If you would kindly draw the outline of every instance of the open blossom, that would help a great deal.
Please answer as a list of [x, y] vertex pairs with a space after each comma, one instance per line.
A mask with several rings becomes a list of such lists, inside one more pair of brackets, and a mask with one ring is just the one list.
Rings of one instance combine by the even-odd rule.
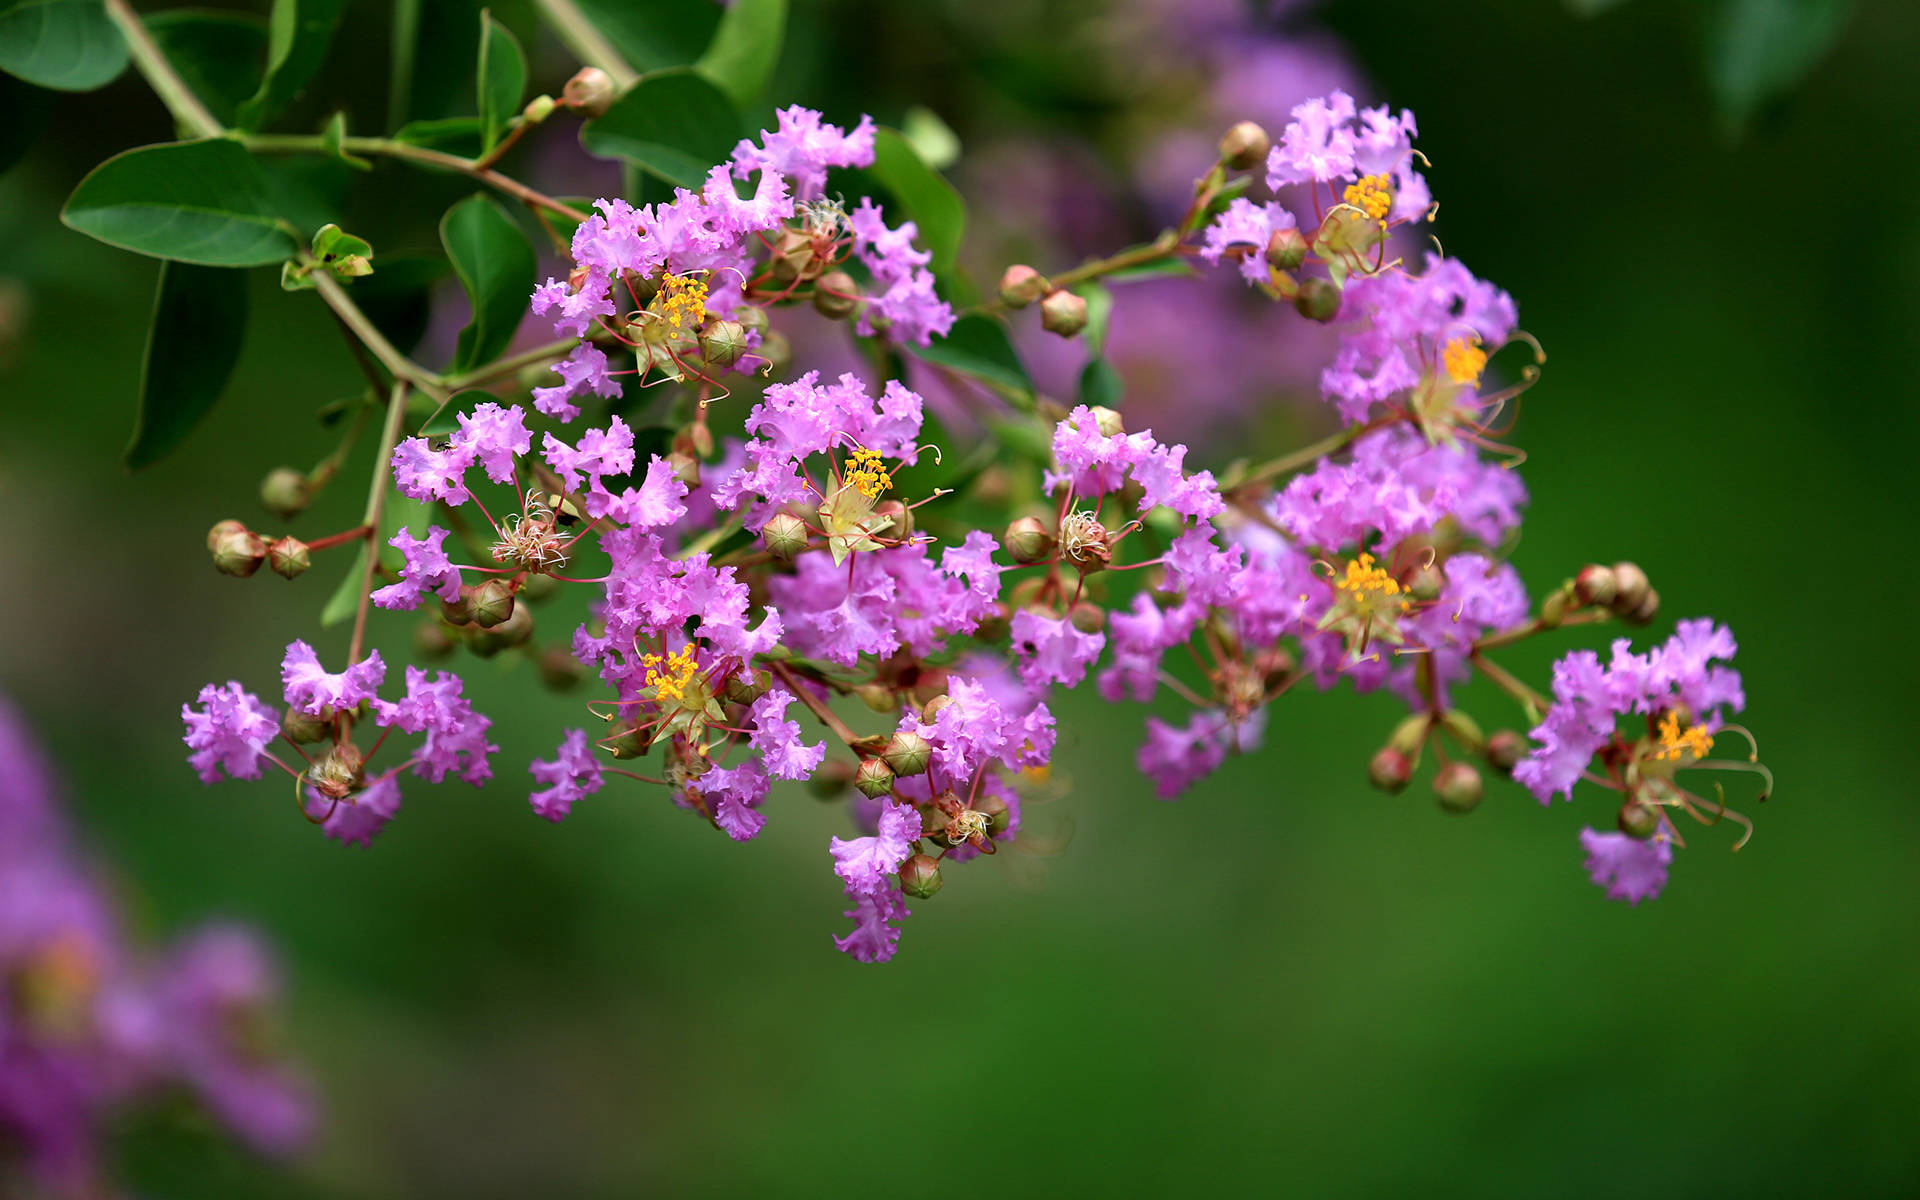
[[580, 409], [572, 400], [589, 393], [605, 398], [621, 395], [620, 383], [610, 374], [607, 354], [590, 342], [582, 342], [564, 359], [555, 364], [553, 369], [560, 377], [561, 383], [534, 388], [532, 392], [535, 407], [539, 412], [563, 422], [569, 422], [580, 416]]
[[1274, 202], [1259, 204], [1242, 197], [1234, 200], [1206, 229], [1200, 255], [1208, 263], [1216, 263], [1231, 251], [1238, 258], [1242, 275], [1249, 283], [1262, 283], [1268, 281], [1270, 270], [1264, 253], [1274, 233], [1297, 226], [1293, 214]]
[[327, 673], [319, 663], [315, 650], [304, 641], [296, 640], [287, 647], [281, 669], [286, 703], [300, 713], [317, 717], [330, 710], [351, 709], [374, 698], [385, 675], [386, 667], [377, 650], [339, 674]]
[[910, 805], [894, 804], [882, 809], [876, 835], [849, 840], [831, 839], [830, 850], [834, 860], [834, 869], [850, 894], [869, 893], [890, 888], [894, 874], [907, 857], [912, 841], [921, 836], [921, 815]]
[[773, 688], [751, 705], [750, 712], [754, 726], [750, 744], [763, 755], [767, 772], [775, 778], [793, 780], [808, 779], [818, 767], [826, 754], [826, 744], [820, 741], [809, 747], [802, 741], [799, 723], [785, 719], [785, 713], [796, 699], [784, 689]]
[[306, 789], [305, 812], [310, 819], [318, 823], [326, 836], [345, 845], [370, 846], [372, 841], [398, 813], [402, 800], [397, 774], [389, 773], [371, 780], [364, 789], [346, 798], [328, 798], [310, 786]]
[[462, 681], [450, 672], [437, 672], [433, 678], [416, 666], [406, 667], [407, 695], [398, 702], [374, 701], [376, 723], [411, 733], [426, 733], [426, 737], [415, 753], [415, 773], [432, 782], [441, 782], [449, 773], [457, 773], [467, 782], [479, 787], [492, 777], [488, 756], [499, 749], [485, 738], [492, 723], [489, 718], [474, 711], [469, 700], [462, 695]]
[[869, 268], [875, 286], [856, 322], [856, 331], [866, 336], [877, 332], [876, 317], [884, 319], [891, 332], [901, 340], [927, 345], [933, 336], [944, 336], [956, 320], [952, 309], [934, 293], [934, 276], [926, 269], [932, 254], [913, 245], [918, 229], [912, 220], [890, 229], [870, 199], [863, 199], [862, 204], [847, 216], [855, 256]]
[[424, 538], [417, 538], [408, 530], [402, 529], [389, 541], [390, 545], [400, 550], [404, 559], [400, 582], [376, 590], [371, 594], [372, 603], [384, 608], [408, 610], [416, 608], [425, 595], [431, 594], [449, 602], [460, 597], [461, 575], [445, 554], [442, 544], [449, 531], [436, 526], [429, 528]]
[[530, 803], [535, 812], [551, 821], [564, 820], [576, 801], [599, 790], [605, 781], [602, 768], [592, 754], [584, 730], [568, 730], [553, 761], [534, 760], [528, 769], [536, 781], [547, 786], [530, 794]]
[[1616, 832], [1599, 833], [1589, 827], [1581, 831], [1580, 840], [1586, 856], [1584, 865], [1595, 885], [1605, 889], [1609, 898], [1637, 905], [1641, 900], [1656, 898], [1664, 887], [1673, 850], [1663, 835], [1643, 840]]
[[1021, 677], [1030, 687], [1038, 689], [1053, 683], [1070, 688], [1078, 685], [1105, 645], [1106, 637], [1100, 632], [1083, 633], [1064, 618], [1048, 618], [1024, 607], [1012, 620], [1013, 649], [1018, 657]]
[[1165, 446], [1155, 441], [1150, 432], [1103, 434], [1097, 417], [1089, 407], [1081, 404], [1056, 426], [1052, 450], [1059, 470], [1046, 473], [1044, 485], [1049, 491], [1068, 483], [1079, 498], [1092, 499], [1118, 490], [1129, 478], [1142, 485], [1141, 512], [1161, 504], [1192, 520], [1208, 520], [1225, 509], [1210, 471], [1184, 473], [1185, 446]]
[[788, 177], [796, 197], [805, 200], [820, 196], [830, 167], [865, 167], [873, 163], [875, 127], [871, 118], [864, 116], [852, 132], [823, 121], [820, 113], [796, 105], [777, 111], [777, 129], [762, 132], [759, 146], [750, 139], [742, 139], [733, 152], [734, 171], [742, 180], [757, 172]]
[[199, 710], [190, 705], [183, 706], [182, 715], [187, 731], [184, 741], [194, 753], [188, 759], [204, 783], [217, 782], [223, 773], [231, 779], [252, 779], [260, 776], [262, 755], [267, 745], [280, 734], [280, 721], [276, 712], [232, 680], [226, 684], [203, 686], [198, 698]]

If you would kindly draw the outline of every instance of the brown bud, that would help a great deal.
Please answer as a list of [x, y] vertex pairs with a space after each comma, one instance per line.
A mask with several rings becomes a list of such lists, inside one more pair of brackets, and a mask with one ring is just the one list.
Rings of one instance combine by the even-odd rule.
[[926, 899], [938, 892], [943, 884], [939, 862], [927, 854], [918, 854], [909, 858], [902, 866], [899, 872], [900, 887], [903, 894], [913, 899]]
[[516, 608], [514, 588], [504, 580], [495, 578], [476, 585], [467, 585], [462, 588], [472, 622], [486, 629], [491, 629], [505, 623], [514, 613]]
[[871, 798], [879, 798], [890, 794], [893, 788], [894, 772], [883, 760], [875, 757], [863, 758], [854, 774], [853, 786], [863, 794]]
[[874, 510], [876, 517], [891, 519], [892, 523], [885, 529], [885, 535], [890, 538], [901, 538], [911, 536], [914, 526], [912, 510], [900, 500], [888, 500], [880, 503]]
[[1341, 288], [1330, 280], [1319, 276], [1313, 276], [1302, 281], [1294, 301], [1295, 308], [1304, 318], [1321, 323], [1328, 323], [1334, 319], [1341, 307]]
[[589, 66], [582, 68], [564, 84], [562, 103], [592, 118], [604, 115], [617, 95], [618, 90], [612, 78], [600, 68]]
[[700, 483], [700, 461], [691, 455], [678, 451], [672, 451], [667, 455], [666, 459], [674, 478], [692, 488], [697, 488]]
[[539, 655], [536, 661], [538, 672], [543, 684], [550, 690], [557, 692], [566, 692], [578, 686], [585, 674], [585, 666], [565, 647], [556, 645], [548, 648]]
[[290, 580], [303, 573], [311, 566], [310, 552], [306, 543], [290, 536], [285, 536], [268, 544], [267, 551], [269, 567], [276, 573]]
[[740, 671], [729, 676], [724, 689], [724, 696], [730, 702], [744, 705], [753, 703], [765, 695], [772, 687], [772, 674], [764, 668], [752, 672]]
[[311, 495], [306, 475], [294, 468], [281, 467], [269, 472], [262, 480], [259, 490], [261, 503], [271, 513], [284, 521], [306, 510], [311, 501]]
[[1631, 612], [1624, 614], [1623, 619], [1627, 624], [1635, 626], [1645, 626], [1654, 620], [1658, 613], [1660, 602], [1659, 594], [1656, 589], [1649, 588], [1642, 600]]
[[1529, 748], [1526, 738], [1519, 732], [1508, 729], [1496, 730], [1488, 739], [1486, 747], [1486, 758], [1492, 768], [1503, 776], [1510, 777], [1515, 766], [1527, 755]]
[[1012, 521], [1002, 538], [1010, 556], [1016, 563], [1029, 564], [1044, 561], [1052, 557], [1055, 549], [1055, 539], [1040, 520], [1029, 515]]
[[854, 687], [854, 695], [871, 711], [882, 714], [896, 713], [899, 706], [898, 692], [882, 683], [868, 683]]
[[1650, 582], [1644, 570], [1635, 563], [1623, 561], [1613, 565], [1612, 572], [1617, 586], [1609, 606], [1616, 615], [1626, 616], [1639, 608], [1650, 590]]
[[1271, 147], [1270, 137], [1262, 126], [1250, 120], [1243, 120], [1233, 125], [1223, 136], [1219, 144], [1220, 159], [1228, 167], [1235, 170], [1246, 170], [1264, 162]]
[[822, 275], [815, 282], [813, 296], [814, 307], [822, 315], [834, 320], [841, 320], [853, 314], [859, 306], [860, 296], [858, 285], [848, 273], [841, 271], [833, 271]]
[[1107, 618], [1106, 611], [1099, 606], [1083, 600], [1071, 606], [1067, 614], [1068, 619], [1075, 629], [1084, 634], [1100, 633], [1104, 628]]
[[1612, 568], [1597, 564], [1588, 564], [1579, 572], [1574, 581], [1574, 594], [1580, 605], [1608, 607], [1614, 602], [1618, 589], [1616, 574]]
[[1274, 231], [1263, 253], [1271, 267], [1284, 271], [1296, 270], [1304, 263], [1308, 250], [1308, 243], [1297, 228], [1290, 227]]
[[1485, 787], [1480, 773], [1471, 765], [1463, 761], [1456, 761], [1445, 765], [1435, 776], [1433, 786], [1442, 809], [1450, 813], [1461, 814], [1472, 811], [1482, 801]]
[[1011, 814], [1007, 801], [996, 793], [986, 793], [978, 798], [973, 805], [974, 810], [985, 813], [989, 820], [988, 831], [991, 836], [997, 836], [1005, 832], [1010, 824]]
[[223, 573], [240, 578], [251, 577], [265, 560], [267, 552], [265, 541], [236, 521], [222, 521], [209, 532], [208, 543], [216, 569]]
[[1074, 293], [1063, 290], [1055, 290], [1046, 295], [1040, 304], [1043, 330], [1071, 339], [1085, 328], [1088, 318], [1088, 308], [1085, 299]]
[[1644, 803], [1636, 799], [1629, 799], [1620, 809], [1617, 820], [1619, 830], [1631, 837], [1642, 840], [1650, 839], [1659, 828], [1659, 811], [1657, 806]]
[[999, 298], [1010, 308], [1019, 309], [1027, 306], [1049, 291], [1051, 286], [1045, 277], [1029, 266], [1016, 264], [1008, 267], [1002, 276], [999, 285]]
[[289, 706], [283, 718], [282, 730], [286, 737], [297, 743], [305, 745], [316, 743], [331, 735], [332, 730], [331, 722], [319, 716], [304, 714]]
[[1404, 790], [1411, 778], [1412, 766], [1406, 755], [1389, 747], [1383, 748], [1374, 755], [1369, 766], [1369, 776], [1373, 786], [1389, 794], [1397, 794]]

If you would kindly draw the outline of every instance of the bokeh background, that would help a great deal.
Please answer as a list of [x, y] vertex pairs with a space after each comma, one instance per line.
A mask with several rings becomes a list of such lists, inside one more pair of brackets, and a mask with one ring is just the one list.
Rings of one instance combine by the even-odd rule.
[[[61, 228], [57, 207], [86, 168], [120, 148], [169, 136], [163, 112], [131, 74], [100, 94], [60, 98], [39, 145], [0, 185], [0, 679], [63, 763], [79, 819], [147, 928], [166, 932], [213, 913], [256, 920], [281, 946], [293, 989], [286, 1035], [325, 1090], [326, 1134], [291, 1171], [255, 1164], [172, 1115], [124, 1130], [124, 1173], [140, 1195], [343, 1197], [1255, 1192], [1319, 1195], [1910, 1195], [1920, 1188], [1920, 738], [1914, 737], [1914, 344], [1920, 329], [1919, 13], [1905, 3], [1860, 4], [1820, 62], [1736, 123], [1728, 118], [1704, 4], [1376, 1], [1292, 7], [1267, 25], [1275, 94], [1315, 71], [1418, 114], [1447, 249], [1511, 291], [1551, 358], [1518, 427], [1534, 500], [1516, 560], [1537, 589], [1593, 559], [1641, 561], [1674, 617], [1712, 613], [1737, 631], [1753, 726], [1780, 784], [1746, 850], [1702, 830], [1656, 903], [1610, 904], [1583, 877], [1575, 831], [1612, 819], [1603, 802], [1546, 810], [1504, 783], [1468, 818], [1444, 817], [1420, 785], [1393, 799], [1367, 789], [1364, 764], [1399, 714], [1387, 696], [1292, 694], [1273, 712], [1265, 748], [1168, 805], [1130, 767], [1142, 713], [1080, 696], [1062, 703], [1064, 796], [1046, 806], [1058, 852], [977, 863], [916, 909], [894, 964], [863, 968], [830, 948], [842, 903], [824, 848], [846, 814], [798, 789], [776, 799], [766, 835], [736, 846], [644, 790], [609, 787], [555, 827], [530, 814], [520, 766], [580, 715], [512, 657], [460, 666], [503, 746], [492, 787], [409, 787], [406, 811], [366, 853], [321, 839], [274, 783], [203, 788], [182, 762], [177, 708], [210, 678], [271, 690], [282, 645], [313, 630], [333, 572], [236, 582], [209, 571], [200, 534], [220, 516], [267, 522], [252, 496], [263, 470], [325, 453], [312, 413], [355, 387], [352, 366], [319, 305], [256, 271], [250, 342], [226, 400], [183, 453], [135, 477], [121, 470], [156, 266]], [[1154, 148], [1215, 124], [1211, 55], [1241, 38], [1232, 5], [823, 2], [797, 2], [776, 97], [896, 123], [923, 104], [957, 134], [983, 271], [995, 269], [994, 217], [1029, 204], [1093, 251], [1153, 227]], [[1244, 437], [1298, 435], [1315, 417], [1284, 394], [1303, 372], [1224, 316], [1188, 353], [1143, 366], [1127, 403], [1179, 420], [1218, 466]], [[342, 106], [381, 121], [386, 5], [355, 4], [330, 69], [288, 128]], [[431, 217], [466, 188], [387, 167], [349, 212], [381, 250], [432, 246]], [[370, 449], [363, 444], [340, 488], [292, 529], [312, 536], [352, 522]], [[515, 169], [595, 185], [605, 169], [559, 152], [522, 154]], [[1558, 651], [1608, 637], [1585, 630], [1505, 656], [1538, 682]], [[1470, 690], [1467, 706], [1490, 726], [1519, 722], [1504, 696]], [[571, 65], [543, 43], [533, 84], [555, 91]], [[404, 658], [411, 627], [389, 616], [375, 642]], [[1253, 382], [1222, 395], [1223, 362]], [[710, 15], [686, 4], [689, 44]]]

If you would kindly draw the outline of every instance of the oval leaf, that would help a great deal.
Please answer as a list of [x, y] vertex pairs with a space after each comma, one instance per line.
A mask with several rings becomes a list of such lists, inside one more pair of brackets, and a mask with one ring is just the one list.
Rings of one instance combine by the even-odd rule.
[[108, 159], [80, 182], [60, 215], [67, 226], [113, 246], [151, 256], [211, 266], [250, 266], [276, 263], [293, 254], [295, 242], [274, 217], [265, 177], [257, 162], [237, 143], [223, 138], [140, 147]]
[[766, 91], [779, 56], [787, 16], [788, 0], [735, 0], [723, 13], [712, 41], [697, 62], [697, 69], [730, 96], [737, 106], [745, 109]]
[[902, 348], [922, 360], [969, 375], [1022, 395], [1031, 403], [1033, 385], [1002, 325], [990, 317], [974, 314], [961, 317], [944, 338], [937, 338], [925, 347], [908, 344]]
[[268, 39], [266, 22], [254, 15], [185, 9], [156, 13], [144, 19], [147, 30], [175, 70], [216, 119], [229, 126], [236, 120], [239, 106], [254, 93], [263, 71]]
[[240, 271], [182, 263], [163, 263], [142, 371], [140, 405], [133, 436], [124, 457], [128, 469], [142, 469], [172, 452], [200, 422], [224, 389], [241, 349], [247, 312], [246, 276]]
[[669, 183], [692, 189], [700, 187], [711, 167], [728, 159], [743, 134], [742, 123], [730, 99], [697, 71], [678, 67], [645, 76], [618, 98], [603, 116], [587, 124], [580, 134], [583, 147], [598, 157], [623, 159]]
[[126, 42], [98, 0], [28, 0], [24, 3], [0, 2], [0, 70], [42, 87], [65, 91], [90, 91], [103, 86], [124, 71], [130, 57]]
[[488, 195], [476, 194], [450, 208], [440, 225], [441, 240], [469, 299], [473, 315], [470, 324], [460, 332], [451, 371], [465, 371], [493, 360], [508, 346], [526, 310], [535, 282], [536, 263], [534, 252], [521, 230]]
[[645, 72], [693, 63], [710, 43], [721, 17], [717, 7], [706, 3], [689, 4], [686, 0], [577, 0], [590, 22], [634, 69]]
[[884, 126], [875, 132], [875, 160], [869, 172], [896, 200], [904, 211], [890, 214], [896, 222], [904, 216], [918, 225], [918, 241], [932, 253], [932, 270], [943, 275], [953, 268], [964, 228], [964, 206], [956, 189], [942, 175], [928, 167], [902, 134]]
[[504, 134], [512, 117], [519, 112], [526, 82], [526, 61], [520, 46], [509, 30], [484, 10], [481, 15], [481, 26], [476, 84], [482, 139], [482, 152], [491, 150]]
[[256, 93], [239, 108], [239, 122], [246, 129], [257, 129], [281, 111], [309, 83], [323, 61], [345, 0], [275, 0], [269, 23], [268, 61], [265, 75]]

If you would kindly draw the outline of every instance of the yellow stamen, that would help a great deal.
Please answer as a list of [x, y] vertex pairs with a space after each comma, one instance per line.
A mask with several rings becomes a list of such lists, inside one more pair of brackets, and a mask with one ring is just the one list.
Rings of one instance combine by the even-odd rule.
[[1487, 355], [1476, 335], [1466, 335], [1452, 338], [1444, 345], [1442, 353], [1443, 366], [1454, 383], [1476, 385], [1486, 365]]
[[1678, 716], [1670, 712], [1661, 721], [1658, 728], [1661, 746], [1655, 757], [1662, 760], [1677, 760], [1690, 753], [1695, 760], [1703, 759], [1712, 749], [1714, 739], [1703, 725], [1693, 725], [1683, 731], [1679, 728]]
[[1393, 198], [1390, 178], [1386, 174], [1365, 175], [1346, 188], [1343, 197], [1345, 202], [1363, 211], [1369, 218], [1384, 223], [1392, 207]]
[[686, 686], [690, 683], [697, 670], [693, 647], [690, 643], [671, 655], [647, 654], [642, 661], [646, 668], [645, 685], [656, 689], [656, 699], [661, 702], [684, 700]]
[[845, 480], [863, 495], [875, 499], [893, 486], [892, 477], [883, 464], [881, 457], [877, 452], [862, 447], [854, 449], [850, 454], [846, 463]]
[[650, 310], [663, 317], [675, 329], [696, 328], [705, 318], [705, 302], [708, 296], [708, 288], [704, 279], [691, 275], [677, 275], [669, 273], [664, 276], [658, 292], [650, 306]]

